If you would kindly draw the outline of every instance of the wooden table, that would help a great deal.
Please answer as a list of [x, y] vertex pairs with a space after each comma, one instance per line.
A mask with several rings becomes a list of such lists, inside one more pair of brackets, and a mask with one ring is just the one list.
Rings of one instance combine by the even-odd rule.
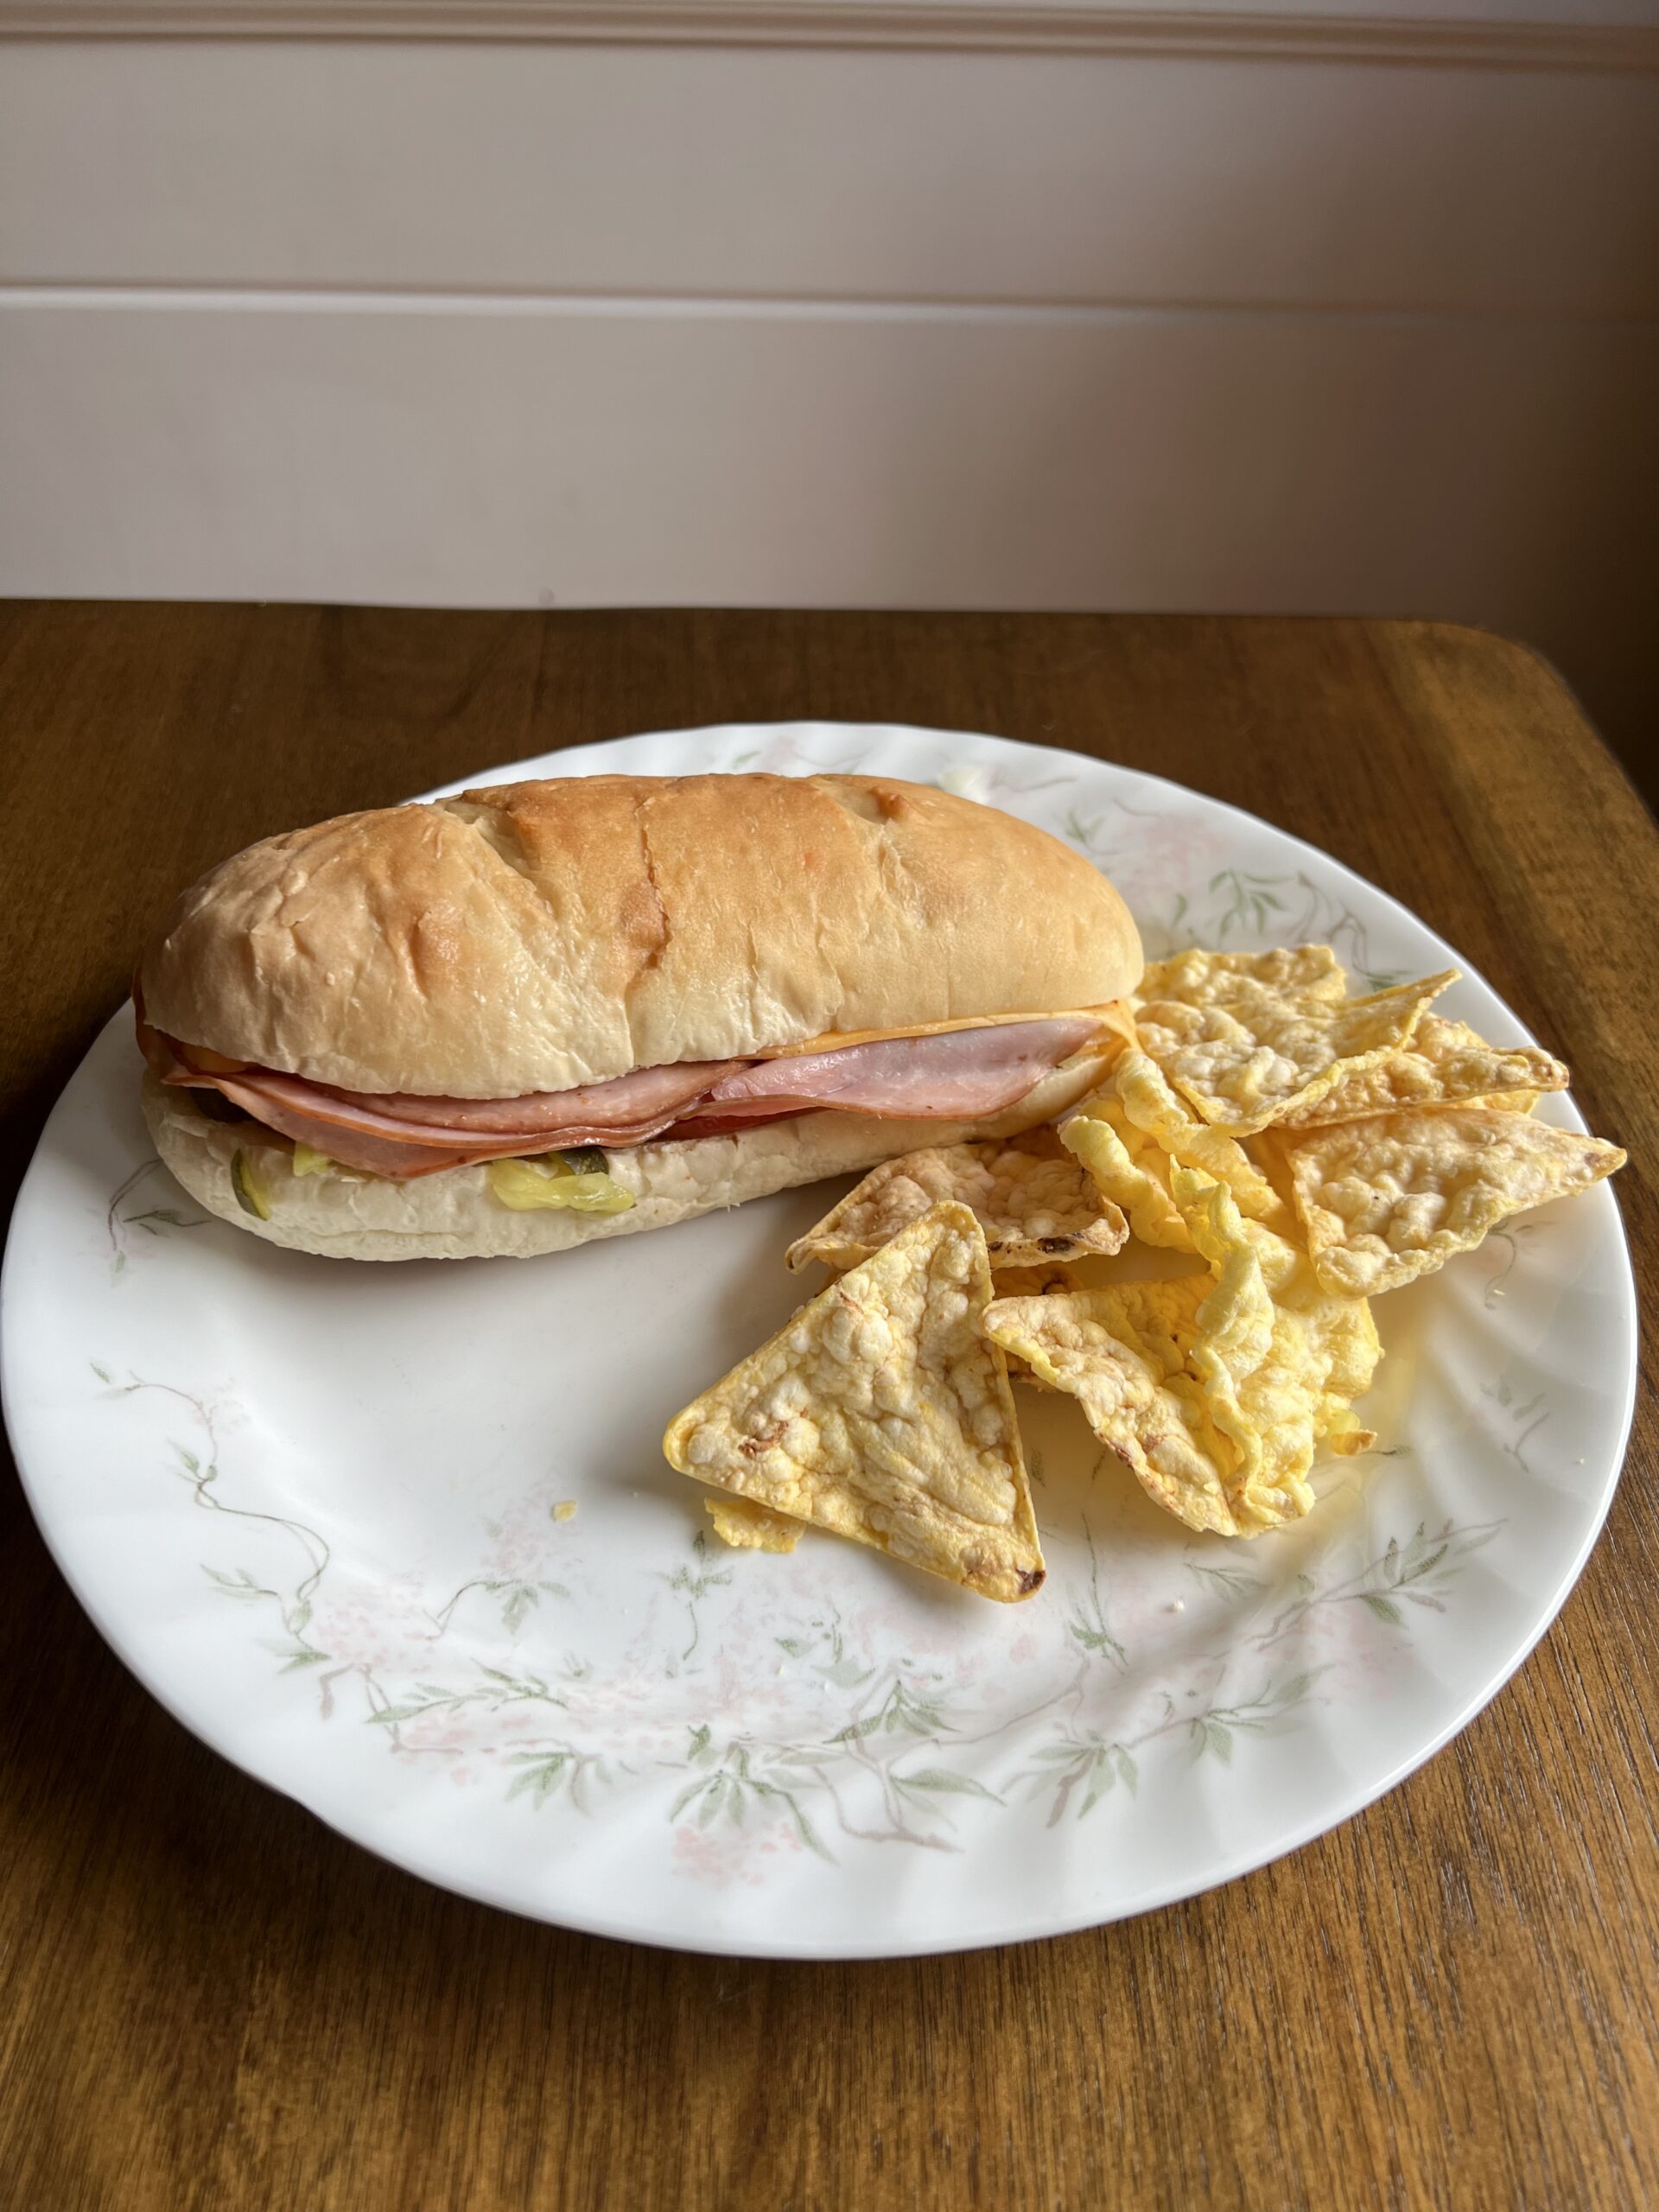
[[[56, 1576], [10, 1478], [1, 1491], [0, 2196], [29, 2212], [501, 2208], [1623, 2208], [1659, 2203], [1654, 1757], [1659, 1442], [1649, 1398], [1609, 1527], [1564, 1614], [1516, 1681], [1451, 1749], [1383, 1802], [1287, 1860], [1192, 1903], [1095, 1934], [959, 1958], [816, 1967], [676, 1956], [564, 1934], [475, 1908], [378, 1863], [198, 1746], [125, 1676]], [[1633, 1152], [1618, 1188], [1651, 1299], [1659, 1249], [1659, 1004], [1654, 990], [1656, 838], [1630, 789], [1549, 671], [1519, 648], [1455, 628], [1366, 622], [763, 614], [491, 614], [17, 605], [0, 607], [7, 1195], [53, 1096], [123, 989], [138, 943], [168, 894], [218, 856], [264, 833], [569, 741], [677, 724], [805, 715], [908, 721], [1007, 733], [1153, 768], [1306, 836], [1396, 893], [1461, 949], [1573, 1068], [1592, 1124]]]

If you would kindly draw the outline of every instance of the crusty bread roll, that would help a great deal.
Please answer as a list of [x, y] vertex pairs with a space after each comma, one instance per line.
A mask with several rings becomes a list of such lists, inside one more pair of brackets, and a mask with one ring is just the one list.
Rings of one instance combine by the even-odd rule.
[[1128, 995], [1142, 965], [1136, 929], [1116, 892], [1092, 866], [1047, 834], [997, 810], [937, 790], [876, 777], [699, 776], [667, 779], [607, 776], [520, 784], [427, 804], [351, 815], [265, 841], [222, 863], [181, 898], [143, 960], [139, 980], [147, 1020], [184, 1044], [353, 1091], [493, 1099], [571, 1089], [666, 1063], [754, 1058], [865, 1031], [918, 1032], [942, 1024], [1096, 1007]]
[[[207, 1211], [276, 1244], [326, 1256], [373, 1260], [537, 1255], [604, 1237], [656, 1228], [821, 1179], [858, 1171], [916, 1147], [1015, 1135], [1065, 1111], [1097, 1084], [1120, 1040], [1109, 1036], [1046, 1077], [1017, 1106], [976, 1125], [888, 1119], [826, 1110], [763, 1124], [738, 1134], [636, 1147], [607, 1155], [608, 1173], [636, 1196], [632, 1210], [606, 1216], [562, 1211], [513, 1211], [494, 1197], [485, 1166], [467, 1166], [403, 1183], [362, 1177], [333, 1168], [303, 1178], [294, 1175], [290, 1149], [255, 1123], [211, 1121], [194, 1104], [195, 1095], [145, 1077], [143, 1108], [159, 1156], [188, 1192]], [[232, 1182], [232, 1162], [238, 1149], [251, 1154], [270, 1205], [270, 1219], [259, 1219], [240, 1204]]]

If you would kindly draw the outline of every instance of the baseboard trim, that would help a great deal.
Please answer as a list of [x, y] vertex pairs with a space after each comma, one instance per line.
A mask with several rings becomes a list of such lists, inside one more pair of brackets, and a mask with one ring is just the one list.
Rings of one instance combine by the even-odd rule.
[[1170, 12], [1091, 4], [1020, 4], [1020, 0], [0, 0], [0, 39], [241, 39], [456, 41], [920, 48], [1353, 61], [1605, 73], [1659, 72], [1659, 27], [1300, 13]]

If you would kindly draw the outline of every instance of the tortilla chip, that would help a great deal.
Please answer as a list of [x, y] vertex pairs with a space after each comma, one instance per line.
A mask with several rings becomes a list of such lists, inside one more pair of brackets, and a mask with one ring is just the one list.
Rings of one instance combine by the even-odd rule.
[[1259, 1478], [1268, 1489], [1297, 1497], [1304, 1512], [1314, 1502], [1305, 1479], [1321, 1446], [1341, 1456], [1367, 1451], [1376, 1443], [1376, 1433], [1361, 1424], [1351, 1402], [1370, 1388], [1382, 1352], [1370, 1305], [1363, 1299], [1333, 1298], [1323, 1290], [1304, 1257], [1298, 1281], [1274, 1295], [1274, 1336], [1269, 1356], [1249, 1379], [1245, 1405], [1259, 1427], [1264, 1446]]
[[1169, 1157], [1150, 1135], [1130, 1122], [1121, 1101], [1109, 1092], [1096, 1095], [1059, 1127], [1060, 1141], [1082, 1163], [1104, 1198], [1126, 1214], [1134, 1236], [1150, 1246], [1189, 1252], [1193, 1249], [1190, 1236], [1168, 1191]]
[[1347, 978], [1334, 949], [1326, 944], [1310, 944], [1262, 951], [1224, 953], [1199, 948], [1147, 966], [1136, 995], [1137, 1004], [1174, 1000], [1197, 1007], [1223, 1001], [1239, 983], [1254, 984], [1281, 997], [1338, 1006], [1347, 998]]
[[956, 1199], [972, 1209], [985, 1234], [991, 1267], [997, 1270], [1119, 1250], [1128, 1237], [1128, 1225], [1117, 1206], [1097, 1188], [1048, 1127], [1003, 1141], [977, 1141], [917, 1151], [877, 1166], [818, 1224], [788, 1249], [787, 1265], [798, 1271], [816, 1259], [838, 1270], [861, 1263], [942, 1199]]
[[1172, 1160], [1205, 1173], [1227, 1186], [1245, 1217], [1289, 1226], [1291, 1213], [1274, 1187], [1235, 1138], [1198, 1120], [1173, 1090], [1155, 1062], [1145, 1052], [1127, 1053], [1116, 1065], [1109, 1088], [1121, 1102], [1128, 1122], [1152, 1139]]
[[984, 1326], [994, 1342], [1027, 1360], [1043, 1382], [1076, 1397], [1096, 1434], [1124, 1460], [1153, 1499], [1195, 1529], [1237, 1533], [1221, 1472], [1227, 1450], [1185, 1369], [1181, 1337], [1192, 1335], [1192, 1318], [1169, 1329], [1167, 1355], [1160, 1355], [1156, 1337], [1143, 1339], [1128, 1310], [1151, 1291], [1174, 1292], [1178, 1285], [1137, 1285], [1035, 1300], [999, 1300], [988, 1308]]
[[1014, 1602], [1035, 1592], [1045, 1575], [1003, 1355], [980, 1337], [978, 1324], [992, 1297], [984, 1235], [969, 1207], [944, 1200], [822, 1292], [769, 1342], [674, 1419], [663, 1441], [666, 1458], [681, 1472], [783, 1514], [861, 1542], [988, 1597]]
[[1510, 1093], [1526, 1096], [1529, 1104], [1515, 1103], [1510, 1110], [1528, 1111], [1544, 1091], [1565, 1089], [1570, 1077], [1567, 1067], [1548, 1054], [1531, 1046], [1502, 1049], [1489, 1046], [1465, 1024], [1426, 1013], [1420, 1020], [1408, 1046], [1375, 1067], [1345, 1077], [1319, 1098], [1280, 1116], [1275, 1125], [1285, 1129], [1328, 1126], [1385, 1113], [1458, 1103], [1490, 1104]]
[[[1040, 1297], [1074, 1291], [1080, 1287], [1069, 1269], [1058, 1264], [1044, 1268], [1021, 1268], [995, 1270], [992, 1292], [995, 1297]], [[1052, 1387], [1016, 1356], [1005, 1356], [1010, 1379], [1040, 1392], [1049, 1392]]]
[[1240, 1404], [1239, 1389], [1267, 1356], [1273, 1340], [1274, 1307], [1258, 1256], [1244, 1230], [1242, 1216], [1224, 1185], [1194, 1170], [1177, 1165], [1172, 1174], [1172, 1189], [1198, 1249], [1211, 1268], [1216, 1284], [1198, 1313], [1198, 1331], [1187, 1358], [1201, 1385], [1217, 1425], [1235, 1443], [1242, 1466], [1248, 1469], [1259, 1442]]
[[1453, 1253], [1477, 1248], [1491, 1230], [1518, 1213], [1588, 1187], [1624, 1165], [1627, 1154], [1611, 1144], [1491, 1108], [1441, 1108], [1379, 1116], [1315, 1133], [1293, 1147], [1288, 1154], [1297, 1205], [1319, 1281], [1331, 1293], [1351, 1297], [1377, 1295], [1437, 1269]]
[[1142, 1046], [1205, 1121], [1242, 1135], [1256, 1131], [1319, 1099], [1344, 1079], [1379, 1065], [1407, 1045], [1427, 1007], [1457, 976], [1451, 969], [1440, 976], [1338, 1004], [1307, 997], [1288, 998], [1242, 973], [1217, 984], [1218, 995], [1200, 1006], [1173, 999], [1148, 1002], [1136, 1014]]
[[[1082, 1160], [1104, 1196], [1127, 1215], [1134, 1235], [1144, 1243], [1187, 1253], [1195, 1249], [1186, 1222], [1170, 1192], [1170, 1173], [1175, 1162], [1200, 1170], [1228, 1186], [1243, 1214], [1288, 1233], [1295, 1219], [1278, 1162], [1270, 1156], [1265, 1166], [1226, 1131], [1202, 1122], [1173, 1090], [1155, 1062], [1144, 1052], [1129, 1052], [1120, 1060], [1109, 1081], [1060, 1126], [1059, 1141]], [[1000, 1283], [999, 1295], [1012, 1294]]]
[[[1314, 1501], [1306, 1479], [1321, 1442], [1347, 1452], [1367, 1448], [1375, 1437], [1361, 1428], [1349, 1402], [1370, 1388], [1380, 1355], [1380, 1344], [1369, 1307], [1362, 1298], [1333, 1297], [1319, 1284], [1306, 1254], [1262, 1224], [1242, 1219], [1226, 1192], [1198, 1175], [1178, 1168], [1173, 1185], [1200, 1249], [1217, 1276], [1217, 1287], [1205, 1308], [1210, 1328], [1216, 1328], [1223, 1300], [1245, 1300], [1258, 1316], [1263, 1293], [1272, 1316], [1266, 1349], [1235, 1384], [1236, 1408], [1225, 1408], [1195, 1349], [1193, 1358], [1222, 1428], [1234, 1443], [1238, 1462], [1231, 1478], [1236, 1514], [1244, 1522], [1268, 1526], [1307, 1510]], [[1242, 1256], [1247, 1250], [1262, 1289]]]
[[757, 1549], [775, 1554], [791, 1554], [798, 1545], [804, 1524], [741, 1497], [721, 1495], [706, 1498], [703, 1504], [718, 1537], [731, 1548]]
[[1192, 1528], [1232, 1535], [1252, 1535], [1305, 1514], [1314, 1500], [1306, 1478], [1321, 1442], [1349, 1454], [1369, 1447], [1375, 1437], [1361, 1427], [1348, 1402], [1370, 1385], [1379, 1353], [1375, 1328], [1364, 1301], [1332, 1298], [1319, 1287], [1306, 1255], [1261, 1224], [1244, 1221], [1225, 1185], [1177, 1165], [1171, 1178], [1177, 1200], [1211, 1270], [1207, 1277], [1129, 1285], [1045, 1300], [996, 1300], [986, 1316], [986, 1331], [1052, 1386], [1076, 1395], [1096, 1434], [1124, 1460], [1153, 1498]]

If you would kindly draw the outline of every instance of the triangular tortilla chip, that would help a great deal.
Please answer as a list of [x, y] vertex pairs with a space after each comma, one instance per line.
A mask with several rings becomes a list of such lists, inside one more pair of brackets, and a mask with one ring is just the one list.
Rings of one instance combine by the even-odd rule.
[[1437, 1269], [1454, 1253], [1477, 1248], [1492, 1229], [1516, 1214], [1587, 1188], [1624, 1164], [1626, 1154], [1615, 1145], [1498, 1109], [1450, 1107], [1389, 1115], [1310, 1133], [1287, 1152], [1296, 1200], [1318, 1281], [1332, 1294], [1351, 1298], [1375, 1296]]
[[1488, 1105], [1518, 1093], [1510, 1110], [1529, 1111], [1543, 1091], [1565, 1089], [1570, 1077], [1566, 1065], [1536, 1047], [1492, 1047], [1465, 1024], [1426, 1013], [1420, 1020], [1408, 1046], [1370, 1070], [1346, 1076], [1321, 1097], [1281, 1116], [1274, 1126], [1284, 1129], [1331, 1126], [1383, 1113], [1459, 1103]]
[[1154, 1500], [1194, 1529], [1230, 1535], [1239, 1533], [1221, 1470], [1230, 1463], [1228, 1448], [1185, 1365], [1198, 1306], [1210, 1286], [1208, 1277], [1036, 1299], [999, 1300], [988, 1309], [985, 1326], [995, 1342], [1026, 1360], [1046, 1384], [1076, 1397], [1096, 1434], [1123, 1459]]
[[1262, 951], [1226, 953], [1198, 948], [1147, 965], [1136, 994], [1136, 1004], [1170, 999], [1197, 1007], [1224, 1001], [1240, 982], [1255, 984], [1284, 998], [1339, 1006], [1347, 997], [1347, 978], [1338, 957], [1329, 944], [1308, 944]]
[[980, 1336], [978, 1323], [992, 1298], [984, 1235], [967, 1206], [944, 1201], [801, 1309], [782, 1332], [674, 1419], [663, 1441], [665, 1456], [680, 1472], [791, 1517], [851, 1538], [990, 1598], [1013, 1602], [1035, 1592], [1045, 1574], [1003, 1354]]
[[1385, 1062], [1408, 1043], [1426, 1008], [1458, 976], [1452, 971], [1341, 1003], [1303, 996], [1287, 996], [1241, 971], [1216, 984], [1217, 995], [1197, 1004], [1173, 999], [1148, 1002], [1137, 1009], [1137, 1027], [1142, 1046], [1205, 1121], [1241, 1135], [1257, 1131], [1323, 1096], [1340, 1082]]
[[1198, 1380], [1216, 1424], [1234, 1445], [1244, 1487], [1255, 1478], [1262, 1458], [1261, 1438], [1241, 1402], [1241, 1391], [1268, 1355], [1274, 1339], [1275, 1312], [1261, 1263], [1236, 1204], [1224, 1185], [1199, 1172], [1177, 1165], [1172, 1172], [1172, 1190], [1198, 1250], [1210, 1267], [1216, 1284], [1198, 1313], [1198, 1330], [1186, 1362]]
[[1028, 1267], [1095, 1254], [1115, 1255], [1128, 1239], [1128, 1225], [1116, 1205], [1103, 1195], [1048, 1127], [1009, 1140], [977, 1141], [919, 1150], [878, 1166], [820, 1222], [788, 1249], [786, 1262], [795, 1271], [817, 1260], [838, 1270], [862, 1262], [941, 1199], [957, 1199], [971, 1208], [984, 1231], [992, 1269]]

